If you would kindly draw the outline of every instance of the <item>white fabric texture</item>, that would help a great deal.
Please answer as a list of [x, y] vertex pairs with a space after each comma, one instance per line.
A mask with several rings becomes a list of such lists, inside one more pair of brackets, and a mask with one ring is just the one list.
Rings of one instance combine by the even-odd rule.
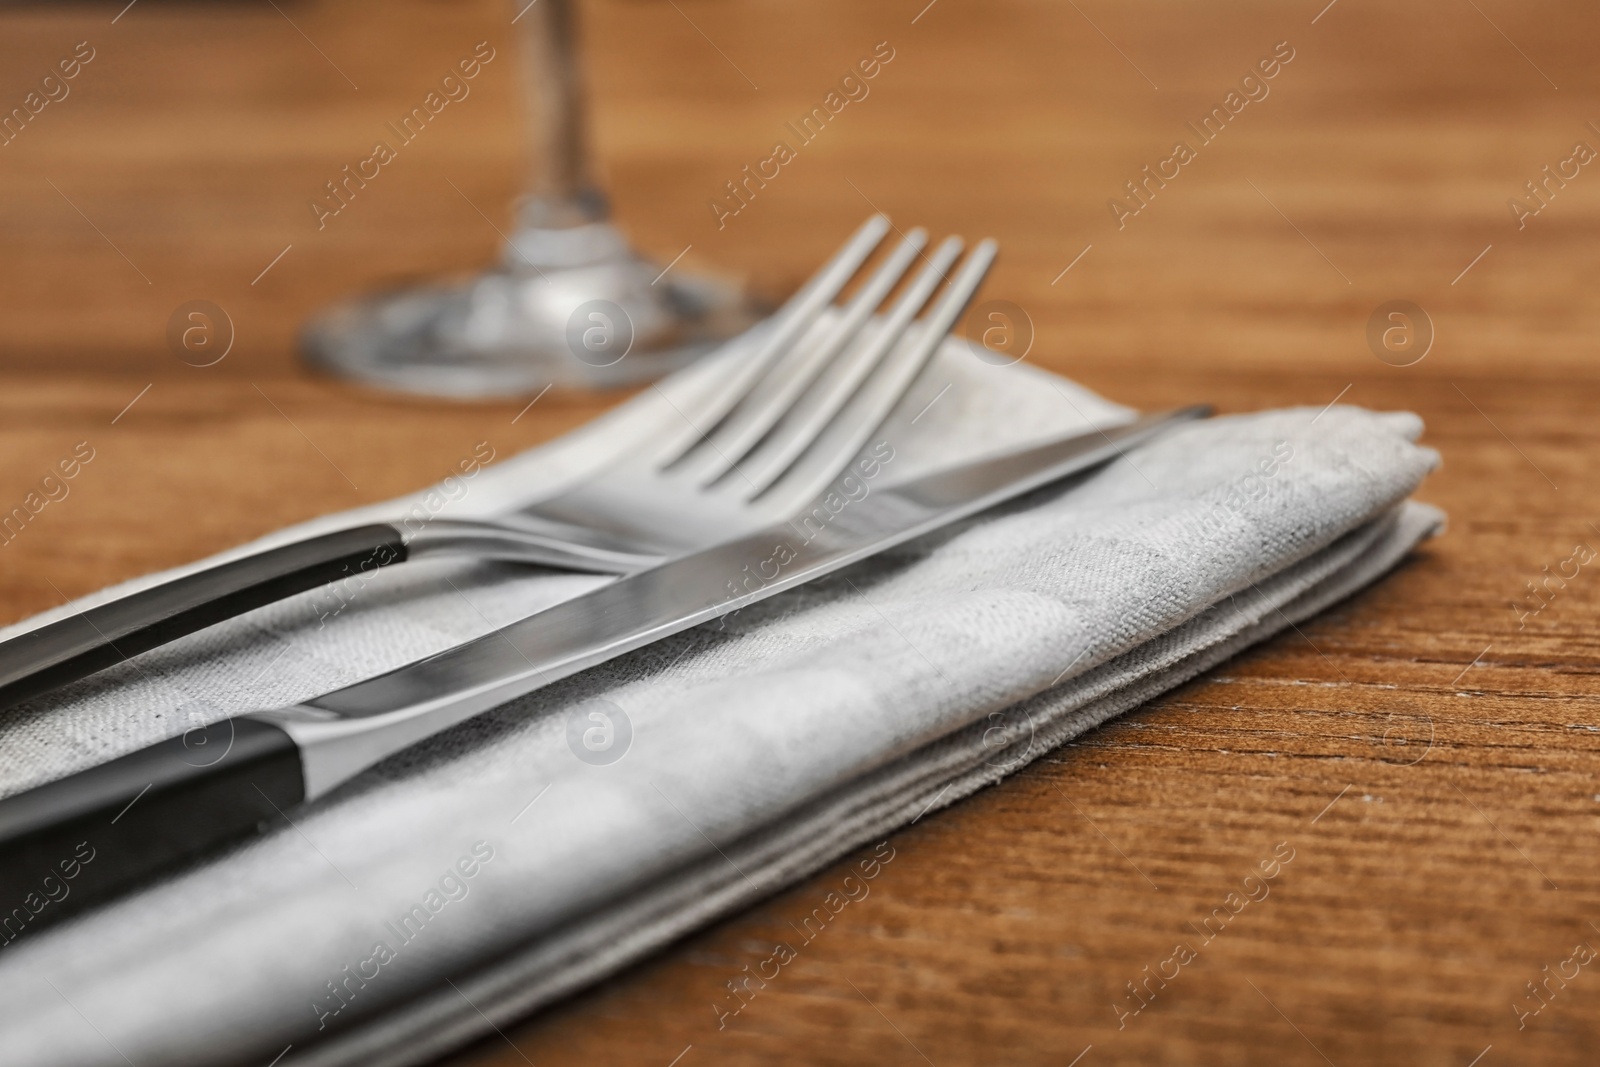
[[[1185, 426], [1088, 476], [651, 646], [495, 710], [393, 758], [253, 841], [68, 923], [0, 948], [0, 1065], [265, 1063], [291, 1045], [281, 1064], [419, 1063], [601, 976], [1011, 772], [1049, 749], [1183, 681], [1369, 583], [1442, 525], [1442, 514], [1406, 499], [1436, 462], [1415, 417], [1336, 407], [1223, 418]], [[232, 713], [291, 703], [450, 646], [605, 580], [493, 565], [412, 565], [379, 574], [331, 618], [309, 593], [148, 654], [0, 718], [0, 793], [9, 794]], [[1130, 413], [1068, 382], [1025, 367], [991, 367], [950, 343], [881, 435], [896, 451], [886, 481], [1076, 428], [1122, 422]], [[484, 469], [441, 514], [489, 514], [547, 494], [620, 450], [643, 446], [720, 373], [711, 360], [580, 433]], [[631, 741], [610, 764], [579, 758], [595, 707], [630, 725]], [[262, 545], [308, 530], [404, 513], [415, 497], [281, 531]]]

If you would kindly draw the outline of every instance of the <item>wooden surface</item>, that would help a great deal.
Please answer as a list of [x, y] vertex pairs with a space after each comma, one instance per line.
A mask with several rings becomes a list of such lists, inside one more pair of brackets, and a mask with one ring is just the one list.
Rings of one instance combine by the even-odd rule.
[[[1585, 966], [1518, 1028], [1528, 991], [1585, 943], [1600, 947], [1598, 581], [1586, 566], [1529, 619], [1509, 605], [1583, 543], [1600, 546], [1595, 485], [1600, 177], [1583, 168], [1520, 230], [1506, 203], [1581, 140], [1600, 147], [1600, 14], [1576, 1], [1524, 8], [1499, 0], [1245, 4], [912, 0], [881, 4], [598, 0], [585, 6], [599, 150], [621, 223], [653, 254], [784, 291], [875, 204], [905, 222], [1000, 239], [1004, 255], [987, 292], [1025, 307], [1038, 331], [1032, 359], [1143, 408], [1207, 399], [1228, 410], [1333, 401], [1420, 411], [1446, 463], [1421, 494], [1450, 511], [1451, 530], [1371, 591], [893, 838], [894, 862], [734, 1020], [720, 1032], [711, 1006], [844, 876], [842, 864], [475, 1048], [452, 1063], [833, 1064], [1482, 1064], [1591, 1062], [1600, 1038], [1600, 974]], [[509, 7], [497, 2], [186, 5], [143, 0], [115, 21], [122, 3], [9, 7], [0, 16], [0, 104], [9, 109], [82, 39], [97, 55], [0, 157], [0, 508], [9, 510], [80, 440], [97, 451], [70, 489], [0, 551], [0, 616], [11, 621], [109, 582], [204, 555], [293, 521], [427, 484], [483, 437], [508, 454], [592, 417], [614, 398], [552, 392], [513, 425], [522, 401], [466, 406], [390, 397], [306, 376], [292, 355], [295, 326], [325, 302], [403, 276], [467, 269], [492, 257], [508, 208], [524, 158]], [[480, 39], [499, 50], [472, 90], [325, 230], [317, 231], [307, 201]], [[706, 202], [881, 40], [897, 50], [870, 90], [720, 232]], [[1105, 204], [1283, 41], [1296, 53], [1255, 101], [1119, 231]], [[1294, 860], [1135, 1017], [1125, 984], [1161, 965], [1282, 841]], [[168, 314], [191, 298], [221, 303], [237, 325], [236, 347], [214, 368], [186, 367], [165, 346]], [[1364, 338], [1373, 309], [1397, 298], [1426, 307], [1438, 336], [1425, 360], [1401, 369], [1377, 360]]]

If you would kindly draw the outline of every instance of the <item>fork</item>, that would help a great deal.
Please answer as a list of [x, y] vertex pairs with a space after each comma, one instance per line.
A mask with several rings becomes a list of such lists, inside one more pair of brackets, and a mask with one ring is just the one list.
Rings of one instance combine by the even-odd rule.
[[[920, 227], [904, 235], [842, 305], [834, 304], [892, 228], [886, 216], [875, 215], [768, 321], [750, 356], [681, 414], [684, 426], [652, 454], [627, 453], [575, 487], [496, 519], [435, 519], [413, 530], [400, 523], [370, 524], [324, 533], [175, 578], [0, 642], [0, 707], [21, 702], [227, 618], [350, 575], [410, 560], [447, 557], [506, 560], [595, 573], [626, 574], [801, 514], [844, 474], [913, 383], [969, 303], [996, 257], [996, 243], [982, 240], [955, 271], [942, 295], [934, 296], [962, 255], [962, 241], [952, 236], [925, 254], [928, 236]], [[919, 257], [925, 262], [909, 281], [901, 282]]]

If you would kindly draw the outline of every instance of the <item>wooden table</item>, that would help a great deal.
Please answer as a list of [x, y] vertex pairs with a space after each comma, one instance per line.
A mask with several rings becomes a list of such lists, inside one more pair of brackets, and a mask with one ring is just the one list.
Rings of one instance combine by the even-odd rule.
[[[1233, 4], [922, 0], [876, 5], [597, 0], [586, 7], [599, 147], [621, 222], [653, 254], [786, 290], [873, 206], [938, 230], [997, 236], [1005, 250], [988, 292], [1023, 306], [1038, 331], [1032, 359], [1143, 408], [1207, 399], [1228, 410], [1344, 402], [1420, 411], [1445, 462], [1420, 495], [1450, 511], [1451, 530], [1375, 588], [891, 840], [897, 855], [862, 906], [851, 908], [722, 1032], [710, 1007], [742, 964], [755, 962], [843, 876], [842, 864], [481, 1045], [455, 1064], [640, 1063], [1471, 1064], [1592, 1062], [1600, 1034], [1600, 975], [1592, 965], [1532, 1000], [1528, 989], [1600, 937], [1600, 704], [1596, 703], [1600, 582], [1586, 565], [1524, 619], [1511, 605], [1583, 545], [1600, 545], [1600, 489], [1595, 488], [1598, 175], [1569, 161], [1575, 141], [1600, 147], [1600, 12], [1573, 1], [1524, 10], [1501, 0], [1395, 6], [1360, 0]], [[525, 400], [467, 406], [387, 396], [307, 376], [292, 355], [295, 326], [327, 301], [403, 276], [467, 269], [493, 256], [523, 161], [509, 8], [498, 2], [203, 5], [9, 7], [0, 19], [0, 104], [8, 109], [85, 39], [95, 57], [0, 155], [0, 509], [8, 510], [81, 441], [96, 458], [0, 552], [0, 616], [11, 621], [116, 580], [184, 561], [319, 513], [383, 498], [434, 480], [481, 437], [505, 454], [549, 438], [603, 410], [614, 397], [553, 392], [513, 423]], [[498, 53], [462, 100], [320, 232], [308, 201], [481, 39]], [[829, 128], [720, 231], [708, 202], [882, 40], [896, 56]], [[1294, 853], [1266, 899], [1247, 907], [1135, 1016], [1127, 985], [1159, 966], [1281, 841]], [[177, 361], [165, 341], [169, 314], [192, 298], [222, 304], [237, 329], [228, 358], [204, 370]], [[1422, 362], [1400, 368], [1376, 358], [1365, 334], [1377, 307], [1402, 298], [1425, 307], [1437, 337]], [[1209, 144], [1190, 130], [1283, 41], [1294, 54]], [[1134, 215], [1123, 184], [1167, 163], [1179, 138], [1196, 150]], [[1548, 164], [1569, 174], [1518, 221], [1508, 203]]]

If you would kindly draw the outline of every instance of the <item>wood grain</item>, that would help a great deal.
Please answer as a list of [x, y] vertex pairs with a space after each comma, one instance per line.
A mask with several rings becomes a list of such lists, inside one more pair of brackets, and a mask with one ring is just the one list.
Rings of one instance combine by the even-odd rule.
[[[1026, 308], [1038, 335], [1030, 358], [1142, 408], [1209, 399], [1228, 411], [1333, 401], [1420, 411], [1446, 463], [1421, 494], [1450, 512], [1452, 528], [1376, 588], [896, 836], [883, 874], [722, 1030], [711, 1006], [847, 873], [840, 865], [454, 1058], [456, 1064], [648, 1063], [1409, 1064], [1589, 1063], [1600, 1038], [1600, 976], [1586, 966], [1518, 1027], [1528, 990], [1585, 942], [1600, 946], [1598, 595], [1588, 567], [1525, 620], [1510, 605], [1582, 543], [1600, 544], [1595, 285], [1600, 178], [1583, 167], [1520, 230], [1506, 203], [1581, 141], [1600, 146], [1600, 14], [1580, 3], [1240, 4], [923, 0], [879, 5], [597, 0], [586, 7], [599, 148], [621, 221], [647, 250], [783, 292], [875, 205], [905, 222], [1000, 239], [1004, 254], [988, 292]], [[117, 17], [122, 4], [9, 8], [0, 18], [0, 106], [7, 110], [82, 39], [97, 56], [0, 156], [0, 508], [10, 509], [80, 440], [97, 451], [71, 488], [0, 551], [0, 617], [10, 621], [122, 578], [196, 558], [292, 521], [425, 485], [484, 436], [506, 454], [588, 420], [615, 397], [553, 392], [513, 423], [522, 402], [463, 405], [391, 397], [306, 376], [294, 362], [294, 329], [326, 301], [404, 276], [466, 270], [492, 257], [523, 163], [509, 8], [497, 2], [187, 5], [144, 0]], [[472, 92], [320, 232], [307, 205], [318, 188], [480, 39], [499, 49]], [[720, 231], [707, 202], [882, 40], [896, 57], [828, 129]], [[1296, 53], [1255, 100], [1119, 230], [1106, 205], [1284, 40]], [[236, 348], [215, 368], [188, 368], [166, 350], [166, 318], [188, 299], [216, 300], [236, 322]], [[1368, 317], [1395, 298], [1422, 304], [1438, 336], [1420, 364], [1394, 368], [1367, 348]], [[1294, 853], [1269, 889], [1208, 942], [1197, 929], [1281, 842]], [[1182, 940], [1199, 950], [1136, 1016], [1129, 991]]]

